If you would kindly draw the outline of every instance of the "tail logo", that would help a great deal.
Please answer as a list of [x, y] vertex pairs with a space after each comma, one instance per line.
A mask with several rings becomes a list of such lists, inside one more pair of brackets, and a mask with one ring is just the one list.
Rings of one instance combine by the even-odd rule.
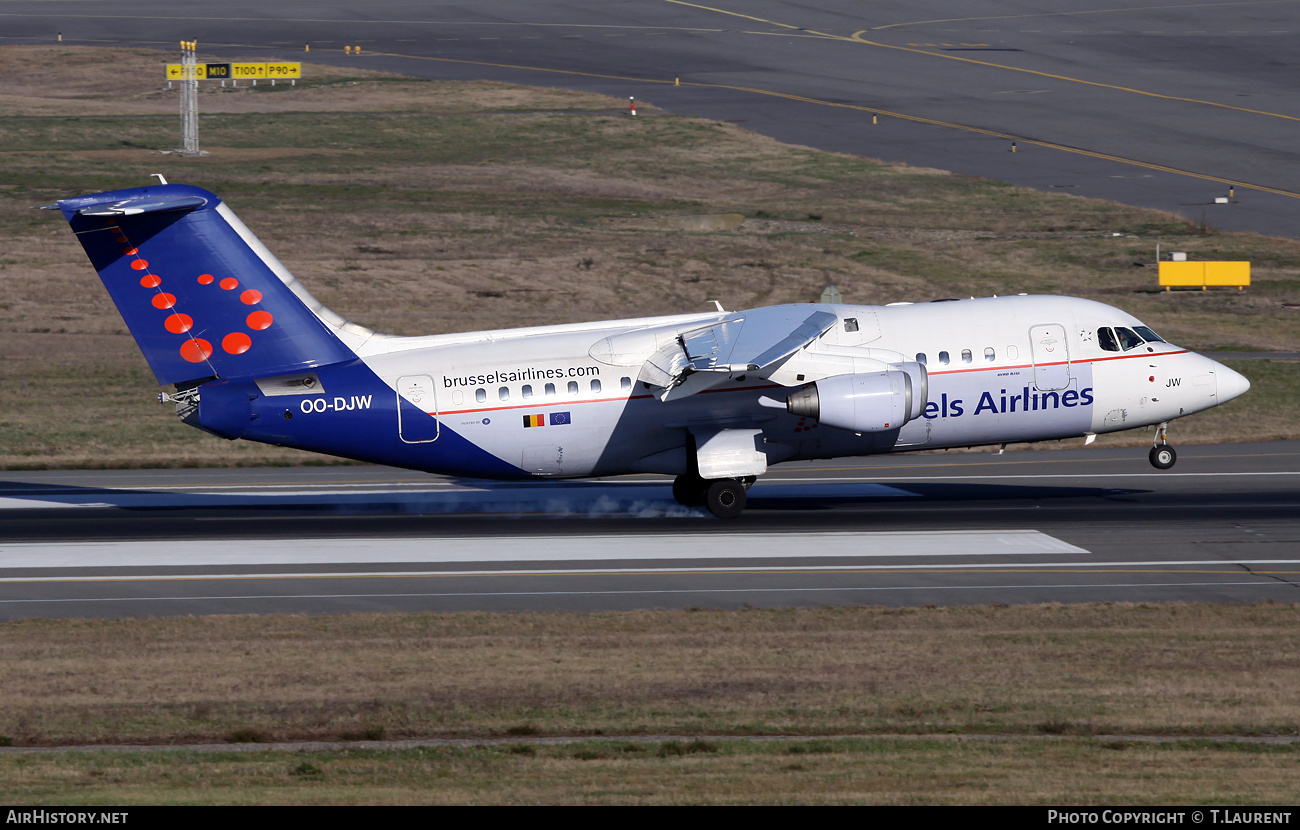
[[[141, 288], [153, 291], [150, 301], [155, 308], [169, 313], [163, 321], [163, 326], [170, 334], [187, 335], [194, 326], [194, 318], [175, 309], [178, 300], [174, 294], [164, 290], [164, 279], [150, 271], [148, 261], [140, 257], [138, 249], [130, 243], [119, 225], [110, 224], [108, 228], [117, 233], [116, 241], [123, 245], [123, 255], [134, 258], [129, 265], [134, 270], [144, 272], [140, 280]], [[208, 340], [190, 335], [179, 347], [179, 355], [190, 363], [202, 363], [214, 354], [214, 347]], [[249, 352], [255, 344], [251, 335], [244, 331], [232, 331], [220, 340], [221, 349], [229, 355], [240, 355]], [[268, 311], [256, 309], [247, 314], [244, 322], [250, 332], [266, 331], [275, 321]], [[227, 276], [219, 281], [214, 275], [205, 273], [197, 276], [197, 283], [204, 287], [217, 285], [221, 291], [234, 291], [240, 287], [239, 279]], [[246, 289], [238, 294], [239, 301], [246, 306], [257, 306], [263, 299], [262, 293], [255, 289]]]

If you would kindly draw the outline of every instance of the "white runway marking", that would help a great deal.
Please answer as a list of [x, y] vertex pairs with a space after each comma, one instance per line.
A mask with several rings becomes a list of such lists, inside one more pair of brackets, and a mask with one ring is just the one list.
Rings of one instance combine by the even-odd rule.
[[1007, 555], [1086, 554], [1090, 552], [1034, 530], [771, 534], [753, 533], [616, 536], [423, 538], [282, 539], [23, 543], [0, 543], [0, 568], [168, 567], [210, 565], [242, 565], [472, 562], [725, 559], [778, 558], [782, 559]]

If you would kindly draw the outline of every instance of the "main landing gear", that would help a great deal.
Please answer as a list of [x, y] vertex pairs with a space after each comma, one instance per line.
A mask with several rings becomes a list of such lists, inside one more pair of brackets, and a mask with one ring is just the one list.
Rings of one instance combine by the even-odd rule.
[[746, 492], [756, 478], [748, 477], [740, 479], [721, 479], [707, 480], [692, 474], [684, 474], [676, 477], [673, 484], [673, 495], [676, 501], [685, 506], [703, 506], [718, 518], [737, 518], [744, 509], [747, 499]]
[[1149, 454], [1149, 460], [1152, 466], [1161, 470], [1171, 469], [1177, 461], [1177, 455], [1173, 447], [1167, 444], [1167, 422], [1163, 422], [1156, 426], [1156, 434], [1153, 446]]

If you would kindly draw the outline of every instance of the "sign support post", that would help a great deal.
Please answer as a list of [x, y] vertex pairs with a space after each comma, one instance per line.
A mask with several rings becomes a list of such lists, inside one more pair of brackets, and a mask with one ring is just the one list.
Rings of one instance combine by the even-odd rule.
[[198, 71], [196, 56], [197, 41], [182, 41], [182, 66], [180, 86], [180, 109], [182, 140], [182, 146], [177, 152], [184, 155], [202, 155], [198, 143], [197, 103]]

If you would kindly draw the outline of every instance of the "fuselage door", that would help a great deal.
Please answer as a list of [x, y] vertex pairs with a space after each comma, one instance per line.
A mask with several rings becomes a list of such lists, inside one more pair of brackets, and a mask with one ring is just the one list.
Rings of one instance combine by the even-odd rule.
[[1041, 324], [1030, 327], [1030, 335], [1034, 364], [1034, 384], [1039, 391], [1056, 391], [1065, 389], [1069, 386], [1071, 378], [1070, 361], [1065, 329], [1061, 324]]
[[435, 387], [431, 377], [426, 375], [401, 376], [397, 383], [397, 401], [399, 436], [404, 443], [425, 443], [435, 441], [439, 436], [438, 408], [436, 400]]

